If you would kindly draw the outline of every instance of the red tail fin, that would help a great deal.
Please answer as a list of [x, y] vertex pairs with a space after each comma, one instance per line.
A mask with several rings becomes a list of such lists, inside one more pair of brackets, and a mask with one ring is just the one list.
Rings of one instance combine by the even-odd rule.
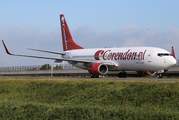
[[173, 45], [172, 48], [172, 55], [175, 59], [175, 55]]
[[78, 45], [74, 42], [68, 27], [64, 16], [63, 14], [60, 15], [61, 29], [62, 35], [63, 49], [64, 51], [78, 49], [84, 49], [84, 48]]

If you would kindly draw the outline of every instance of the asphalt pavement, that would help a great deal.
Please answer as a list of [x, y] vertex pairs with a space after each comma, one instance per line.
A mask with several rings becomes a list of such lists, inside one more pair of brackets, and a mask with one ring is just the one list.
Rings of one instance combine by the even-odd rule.
[[36, 76], [38, 77], [34, 76], [1, 76], [0, 78], [4, 78], [15, 79], [32, 79], [47, 80], [106, 80], [121, 81], [179, 81], [179, 79], [177, 78], [159, 78], [161, 79], [157, 78], [153, 78], [137, 77], [131, 77], [125, 78], [109, 77], [102, 77], [98, 78], [82, 77], [52, 77], [48, 76], [50, 77], [43, 76], [45, 77]]

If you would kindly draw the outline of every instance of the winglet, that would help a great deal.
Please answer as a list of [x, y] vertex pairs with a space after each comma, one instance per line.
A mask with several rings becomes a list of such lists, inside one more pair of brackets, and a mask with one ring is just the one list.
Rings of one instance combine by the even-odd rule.
[[173, 45], [172, 48], [172, 55], [175, 59], [175, 55]]
[[7, 54], [12, 55], [8, 50], [3, 40], [2, 41], [3, 44]]

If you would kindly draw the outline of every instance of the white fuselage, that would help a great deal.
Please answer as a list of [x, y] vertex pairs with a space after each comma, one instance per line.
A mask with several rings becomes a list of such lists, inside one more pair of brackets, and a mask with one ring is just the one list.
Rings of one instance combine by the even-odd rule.
[[[134, 71], [151, 71], [164, 70], [168, 70], [168, 69], [176, 64], [176, 61], [174, 57], [167, 51], [163, 49], [154, 47], [123, 47], [119, 48], [112, 48], [92, 49], [82, 49], [76, 50], [64, 51], [67, 53], [63, 57], [67, 59], [81, 60], [86, 61], [90, 61], [93, 63], [103, 63], [111, 65], [115, 65], [118, 66], [118, 70], [125, 71], [129, 71], [127, 70]], [[83, 63], [77, 63], [72, 63], [73, 65], [78, 67], [80, 68], [87, 69], [87, 65], [86, 67]]]

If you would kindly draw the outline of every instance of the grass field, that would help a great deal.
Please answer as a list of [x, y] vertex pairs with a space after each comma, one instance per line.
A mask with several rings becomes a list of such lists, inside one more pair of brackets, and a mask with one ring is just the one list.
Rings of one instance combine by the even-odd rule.
[[172, 119], [174, 120], [179, 118], [179, 82], [143, 82], [137, 81], [133, 82], [125, 81], [112, 81], [84, 80], [30, 80], [26, 79], [22, 80], [16, 79], [10, 79], [2, 78], [0, 81], [0, 119], [66, 119], [93, 119], [100, 120], [107, 119], [142, 119], [140, 120], [149, 119]]

